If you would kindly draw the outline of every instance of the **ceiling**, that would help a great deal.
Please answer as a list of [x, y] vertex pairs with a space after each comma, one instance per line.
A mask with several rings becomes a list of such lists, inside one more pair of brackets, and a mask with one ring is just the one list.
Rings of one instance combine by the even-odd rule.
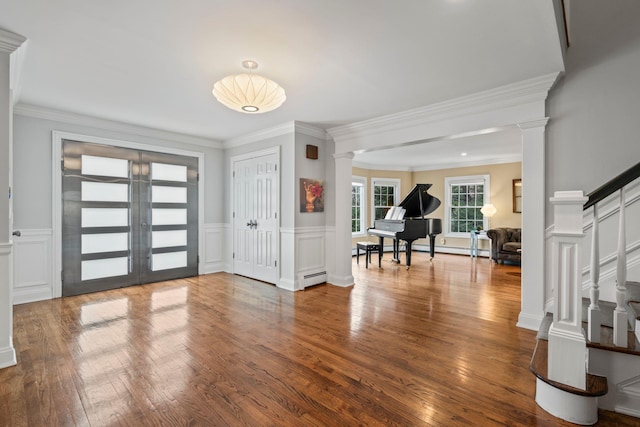
[[[552, 0], [519, 1], [507, 0], [329, 0], [191, 0], [185, 3], [172, 0], [117, 0], [107, 1], [65, 0], [0, 0], [0, 27], [27, 37], [26, 47], [20, 51], [17, 102], [207, 138], [220, 142], [296, 120], [326, 129], [416, 108], [564, 69]], [[288, 98], [281, 108], [264, 114], [248, 115], [230, 110], [218, 103], [210, 92], [214, 82], [229, 74], [242, 72], [241, 62], [246, 59], [256, 60], [260, 65], [257, 71], [284, 86]], [[417, 159], [408, 147], [386, 160], [401, 164], [401, 158]], [[358, 155], [357, 162], [375, 162], [376, 152]], [[430, 160], [423, 155], [414, 167], [426, 166]]]
[[368, 169], [389, 170], [404, 170], [411, 171], [444, 169], [458, 167], [514, 162], [522, 161], [522, 142], [521, 131], [517, 128], [509, 128], [492, 133], [481, 134], [452, 139], [445, 139], [434, 141], [419, 141], [413, 144], [389, 149], [356, 153], [353, 161], [355, 166]]

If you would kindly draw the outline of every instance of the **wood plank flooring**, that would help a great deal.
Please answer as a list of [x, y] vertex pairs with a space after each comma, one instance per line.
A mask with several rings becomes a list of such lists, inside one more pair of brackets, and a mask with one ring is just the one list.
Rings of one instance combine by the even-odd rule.
[[[356, 286], [347, 289], [323, 284], [294, 294], [263, 283], [223, 273], [16, 306], [14, 310], [14, 340], [19, 365], [0, 370], [0, 426], [206, 425], [227, 426], [565, 426], [535, 405], [535, 378], [527, 369], [536, 343], [534, 332], [515, 327], [520, 307], [520, 267], [493, 264], [483, 258], [438, 254], [431, 264], [425, 254], [415, 253], [410, 271], [383, 259], [383, 269], [353, 264]], [[599, 425], [638, 426], [638, 419], [601, 411]]]

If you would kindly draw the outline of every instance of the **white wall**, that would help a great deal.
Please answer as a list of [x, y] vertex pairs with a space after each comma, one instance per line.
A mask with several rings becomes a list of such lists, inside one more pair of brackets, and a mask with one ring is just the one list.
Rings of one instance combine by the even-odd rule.
[[[323, 132], [306, 125], [292, 122], [254, 135], [249, 135], [228, 143], [229, 147], [224, 153], [225, 199], [225, 220], [231, 225], [231, 159], [236, 156], [280, 146], [280, 250], [279, 263], [280, 275], [277, 285], [287, 290], [299, 290], [312, 284], [322, 282], [326, 278], [328, 241], [333, 237], [327, 235], [326, 222], [327, 209], [333, 206], [331, 191], [325, 195], [325, 212], [304, 213], [300, 212], [300, 178], [324, 180], [325, 190], [332, 185], [326, 178], [327, 163], [333, 162], [327, 149]], [[318, 160], [313, 160], [306, 158], [306, 144], [318, 146]], [[228, 233], [228, 243], [225, 250], [231, 265], [232, 235]]]
[[[548, 111], [551, 119], [547, 128], [547, 142], [546, 159], [548, 176], [545, 196], [551, 197], [555, 191], [568, 190], [582, 190], [589, 193], [624, 170], [640, 161], [640, 138], [637, 121], [640, 117], [640, 38], [640, 2], [633, 0], [604, 1], [600, 0], [581, 0], [570, 2], [570, 45], [566, 57], [566, 75], [552, 90], [548, 100]], [[551, 207], [547, 203], [547, 224], [552, 224]]]
[[52, 134], [54, 130], [163, 147], [168, 147], [205, 153], [205, 223], [220, 223], [224, 221], [222, 198], [224, 194], [222, 168], [223, 157], [221, 149], [210, 147], [184, 143], [178, 140], [167, 140], [118, 132], [63, 122], [31, 117], [14, 114], [14, 228], [37, 229], [52, 228], [51, 218], [52, 200], [51, 186], [52, 166]]

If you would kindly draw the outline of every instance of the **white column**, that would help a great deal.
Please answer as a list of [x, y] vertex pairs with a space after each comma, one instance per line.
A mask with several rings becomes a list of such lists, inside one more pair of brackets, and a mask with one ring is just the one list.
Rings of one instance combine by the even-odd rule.
[[9, 198], [12, 172], [12, 107], [13, 103], [11, 88], [11, 60], [10, 55], [26, 40], [22, 36], [0, 29], [0, 368], [15, 365], [16, 361], [15, 351], [12, 340], [12, 318], [13, 314], [11, 297], [12, 277], [12, 245], [11, 202]]
[[554, 229], [552, 233], [552, 276], [555, 306], [553, 322], [549, 331], [548, 372], [549, 379], [584, 390], [586, 389], [586, 340], [582, 330], [582, 288], [581, 284], [583, 225], [583, 205], [589, 199], [580, 191], [559, 191], [550, 199], [554, 207]]
[[522, 198], [523, 207], [522, 212], [522, 250], [521, 309], [517, 326], [537, 330], [544, 316], [545, 296], [545, 203], [545, 140], [544, 133], [548, 118], [535, 121], [519, 124], [522, 134], [522, 156], [526, 160], [522, 162], [522, 181], [523, 185]]
[[352, 169], [352, 161], [354, 154], [350, 152], [344, 153], [334, 154], [335, 162], [335, 207], [336, 211], [335, 220], [335, 271], [330, 275], [329, 279], [330, 283], [340, 286], [350, 286], [354, 284], [354, 279], [352, 273], [352, 261], [351, 246], [352, 242], [351, 223], [351, 191]]

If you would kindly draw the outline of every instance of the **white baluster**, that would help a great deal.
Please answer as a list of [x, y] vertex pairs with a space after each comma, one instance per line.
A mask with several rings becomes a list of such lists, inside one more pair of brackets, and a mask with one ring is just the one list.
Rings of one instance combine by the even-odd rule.
[[627, 269], [626, 252], [626, 238], [625, 215], [625, 198], [624, 187], [620, 191], [619, 228], [617, 259], [616, 288], [616, 308], [614, 312], [614, 346], [627, 347], [628, 343], [628, 317], [625, 306], [626, 284]]
[[588, 311], [588, 338], [591, 342], [598, 343], [601, 341], [601, 312], [598, 304], [600, 291], [599, 290], [600, 263], [599, 252], [599, 222], [598, 207], [596, 203], [593, 207], [592, 245], [591, 250], [591, 263], [590, 276], [592, 284], [590, 291], [590, 305]]

